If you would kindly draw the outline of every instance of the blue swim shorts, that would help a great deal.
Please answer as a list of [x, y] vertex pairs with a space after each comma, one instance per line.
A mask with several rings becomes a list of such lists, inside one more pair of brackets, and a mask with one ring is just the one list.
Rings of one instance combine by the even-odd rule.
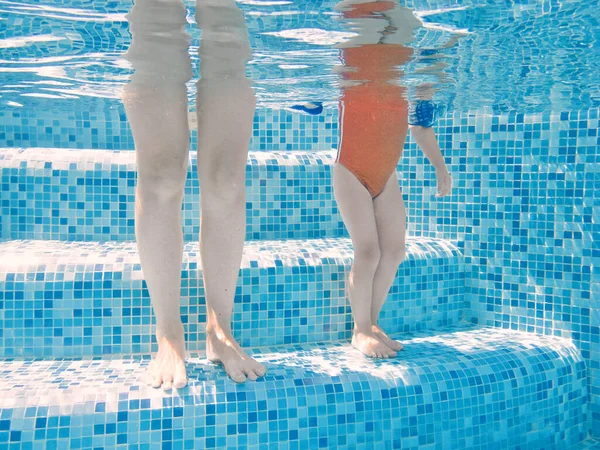
[[408, 121], [409, 125], [413, 126], [432, 127], [436, 122], [438, 115], [438, 107], [432, 100], [418, 100], [410, 103], [408, 113]]

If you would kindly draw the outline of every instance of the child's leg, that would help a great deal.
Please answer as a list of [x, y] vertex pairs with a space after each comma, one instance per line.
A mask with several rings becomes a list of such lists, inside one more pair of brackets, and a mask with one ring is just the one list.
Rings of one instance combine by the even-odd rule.
[[396, 353], [377, 339], [372, 330], [371, 313], [373, 285], [373, 280], [380, 258], [380, 252], [372, 197], [364, 185], [345, 167], [339, 163], [335, 163], [333, 170], [333, 180], [334, 192], [338, 208], [351, 237], [355, 252], [353, 264], [349, 279], [348, 293], [355, 324], [352, 342], [353, 346], [368, 356], [377, 357], [394, 357]]
[[373, 282], [373, 297], [371, 312], [371, 318], [375, 335], [384, 343], [394, 350], [398, 351], [402, 349], [402, 345], [398, 342], [390, 339], [377, 324], [378, 317], [382, 307], [385, 302], [390, 288], [393, 283], [399, 264], [404, 260], [406, 253], [405, 243], [406, 225], [406, 211], [396, 172], [390, 178], [381, 194], [373, 200], [376, 225], [379, 239], [379, 246], [381, 254], [380, 261]]

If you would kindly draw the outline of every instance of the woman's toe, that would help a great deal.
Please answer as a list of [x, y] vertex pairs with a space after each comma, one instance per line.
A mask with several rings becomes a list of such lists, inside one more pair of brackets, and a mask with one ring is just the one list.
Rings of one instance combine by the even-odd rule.
[[248, 380], [252, 381], [256, 381], [258, 377], [254, 371], [253, 370], [249, 370], [246, 372], [246, 376]]
[[162, 378], [159, 376], [155, 376], [152, 380], [152, 384], [151, 384], [153, 388], [159, 388], [162, 384]]
[[232, 369], [228, 374], [233, 381], [237, 383], [243, 383], [246, 381], [246, 377], [243, 372], [237, 369]]
[[183, 388], [187, 385], [187, 381], [186, 377], [182, 377], [180, 376], [181, 377], [177, 377], [174, 379], [173, 386], [174, 388], [179, 389]]

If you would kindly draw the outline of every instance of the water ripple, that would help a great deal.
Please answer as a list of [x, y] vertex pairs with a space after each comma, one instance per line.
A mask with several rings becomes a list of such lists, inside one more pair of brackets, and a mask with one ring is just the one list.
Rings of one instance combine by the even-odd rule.
[[[542, 2], [535, 0], [408, 0], [402, 3], [413, 9], [423, 25], [414, 35], [415, 58], [403, 68], [405, 84], [435, 82], [438, 86], [437, 98], [451, 109], [463, 111], [491, 107], [495, 112], [517, 110], [530, 113], [546, 110], [583, 109], [600, 105], [600, 79], [596, 70], [600, 62], [598, 3], [591, 0], [550, 0]], [[131, 7], [132, 1], [58, 0], [49, 5], [32, 0], [14, 1], [0, 0], [0, 104], [12, 107], [28, 104], [28, 98], [52, 97], [61, 102], [72, 102], [85, 97], [116, 99], [132, 70], [120, 58], [132, 42], [125, 15]], [[285, 106], [305, 100], [335, 102], [338, 96], [338, 78], [334, 69], [340, 64], [338, 51], [332, 47], [351, 34], [340, 20], [333, 0], [268, 1], [244, 0], [238, 2], [245, 14], [254, 54], [247, 71], [255, 81], [259, 104]], [[194, 1], [186, 1], [191, 42], [190, 51], [195, 77], [200, 72], [197, 51], [200, 34], [193, 23]], [[190, 82], [190, 99], [195, 96]]]

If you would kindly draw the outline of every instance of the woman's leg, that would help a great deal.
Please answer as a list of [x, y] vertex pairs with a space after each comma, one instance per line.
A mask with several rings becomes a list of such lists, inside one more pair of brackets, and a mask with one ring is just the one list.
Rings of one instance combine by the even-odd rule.
[[372, 303], [373, 281], [380, 258], [380, 248], [378, 240], [372, 197], [364, 185], [342, 164], [336, 163], [333, 168], [333, 180], [334, 192], [338, 208], [351, 237], [354, 248], [354, 261], [348, 281], [348, 293], [355, 324], [353, 334], [352, 345], [366, 355], [373, 357], [393, 357], [397, 354], [386, 345], [379, 341], [373, 332], [373, 324], [371, 319]]
[[[184, 31], [186, 11], [180, 0], [160, 1], [145, 0], [137, 2], [128, 16], [134, 40], [126, 57], [136, 70], [122, 96], [133, 134], [136, 152], [138, 175], [135, 212], [135, 231], [141, 263], [156, 318], [156, 333], [159, 350], [149, 367], [146, 381], [153, 386], [167, 389], [186, 386], [184, 331], [180, 315], [181, 268], [183, 243], [180, 215], [188, 163], [188, 151], [189, 141], [187, 95], [185, 84], [192, 70], [187, 52], [188, 38]], [[171, 74], [174, 68], [182, 69]]]
[[133, 85], [124, 96], [124, 101], [134, 137], [137, 158], [138, 180], [136, 191], [135, 225], [136, 237], [144, 277], [147, 284], [156, 318], [156, 334], [159, 347], [158, 354], [149, 367], [147, 382], [155, 387], [183, 387], [187, 384], [184, 362], [185, 351], [184, 332], [180, 316], [181, 269], [183, 246], [183, 239], [180, 217], [188, 159], [187, 101], [185, 87], [178, 92], [159, 92], [145, 93], [137, 91]]
[[251, 54], [243, 15], [233, 0], [197, 0], [196, 18], [203, 31], [200, 53], [202, 78], [197, 84], [198, 150], [198, 168], [201, 196], [201, 225], [200, 248], [207, 306], [207, 356], [210, 360], [221, 363], [229, 376], [236, 382], [243, 382], [247, 379], [254, 380], [264, 375], [266, 369], [245, 353], [232, 336], [230, 323], [246, 232], [245, 176], [248, 151], [256, 102], [251, 81], [245, 78], [245, 63]]
[[248, 149], [254, 114], [255, 100], [250, 80], [212, 81], [201, 80], [198, 84], [198, 167], [201, 192], [201, 225], [200, 248], [207, 306], [207, 356], [210, 360], [221, 363], [229, 376], [236, 382], [243, 382], [247, 379], [253, 380], [264, 375], [266, 369], [244, 353], [233, 337], [230, 324], [246, 231], [245, 175]]
[[402, 349], [402, 344], [389, 338], [377, 324], [379, 314], [386, 299], [390, 288], [393, 283], [399, 264], [405, 259], [406, 251], [405, 237], [406, 233], [406, 213], [405, 206], [398, 182], [397, 175], [394, 171], [381, 194], [374, 199], [374, 211], [381, 255], [379, 265], [375, 274], [373, 285], [373, 299], [371, 313], [374, 334], [384, 343], [394, 350], [398, 351]]

